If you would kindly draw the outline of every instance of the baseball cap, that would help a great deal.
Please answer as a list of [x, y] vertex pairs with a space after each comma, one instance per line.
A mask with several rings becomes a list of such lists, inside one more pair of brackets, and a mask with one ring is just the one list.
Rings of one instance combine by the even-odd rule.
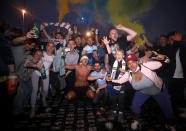
[[125, 57], [125, 61], [127, 62], [132, 61], [137, 61], [137, 57], [133, 54], [129, 54], [129, 55]]

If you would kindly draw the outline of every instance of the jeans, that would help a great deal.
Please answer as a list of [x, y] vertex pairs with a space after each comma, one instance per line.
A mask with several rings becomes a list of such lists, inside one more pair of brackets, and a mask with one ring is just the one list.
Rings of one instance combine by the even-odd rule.
[[116, 112], [118, 106], [119, 111], [123, 112], [124, 110], [124, 95], [125, 97], [124, 93], [125, 95], [124, 86], [122, 86], [119, 94], [117, 94], [113, 92], [112, 93], [112, 106], [111, 106], [113, 111], [114, 109]]
[[30, 103], [31, 96], [32, 90], [32, 81], [30, 80], [26, 81], [23, 81], [23, 85], [24, 97], [24, 105], [29, 105]]
[[102, 107], [105, 103], [106, 98], [105, 95], [105, 89], [101, 89], [100, 92], [95, 94], [93, 101], [94, 104], [98, 104], [98, 103], [102, 105]]
[[13, 102], [13, 114], [16, 115], [20, 114], [24, 112], [24, 105], [23, 107], [24, 103], [24, 95], [23, 84], [23, 80], [21, 79], [19, 79], [19, 83], [17, 87], [17, 93], [15, 95]]
[[186, 107], [186, 101], [184, 99], [184, 79], [173, 78], [168, 82], [168, 86], [167, 88], [170, 94], [171, 99], [173, 107], [175, 113], [177, 114], [179, 113], [178, 108], [181, 107]]
[[[169, 97], [168, 94], [166, 87], [164, 86], [162, 91], [158, 94], [154, 96], [152, 96], [160, 106], [164, 114], [167, 118], [173, 118], [173, 112], [171, 102]], [[134, 112], [138, 114], [140, 113], [141, 109], [141, 107], [150, 96], [148, 95], [146, 95], [140, 92], [141, 91], [136, 91], [133, 101], [132, 107], [133, 111]]]
[[[32, 82], [33, 88], [31, 98], [31, 107], [33, 112], [35, 109], [36, 102], [37, 98], [37, 95], [39, 87], [39, 79], [40, 77], [37, 73], [33, 72], [32, 77]], [[48, 107], [47, 106], [46, 98], [48, 94], [49, 84], [49, 76], [46, 76], [46, 79], [42, 79], [43, 86], [41, 90], [42, 98], [42, 103], [44, 107]]]

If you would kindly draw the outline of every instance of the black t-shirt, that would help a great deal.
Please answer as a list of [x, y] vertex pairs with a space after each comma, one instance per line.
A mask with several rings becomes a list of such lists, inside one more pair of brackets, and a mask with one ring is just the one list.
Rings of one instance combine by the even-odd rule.
[[125, 51], [126, 51], [127, 45], [127, 41], [126, 36], [122, 35], [124, 36], [122, 36], [119, 38], [117, 38], [119, 39], [115, 42], [119, 44], [119, 48], [124, 50]]
[[168, 55], [169, 47], [171, 45], [166, 45], [165, 47], [157, 46], [154, 47], [155, 50], [159, 53], [164, 55]]
[[106, 55], [107, 53], [109, 58], [109, 65], [112, 67], [115, 60], [114, 54], [115, 55], [117, 49], [124, 49], [122, 50], [126, 51], [127, 45], [127, 41], [126, 36], [122, 35], [124, 36], [119, 37], [117, 41], [113, 43], [111, 43], [109, 44], [111, 49], [111, 52], [113, 53], [109, 54], [108, 53], [107, 49], [106, 51]]
[[0, 34], [0, 76], [8, 75], [9, 73], [8, 65], [13, 64], [14, 64], [14, 59], [12, 51], [7, 39], [3, 34]]
[[83, 48], [82, 46], [77, 46], [74, 48], [78, 51], [79, 57], [80, 55], [78, 62], [80, 60], [82, 53], [81, 55]]

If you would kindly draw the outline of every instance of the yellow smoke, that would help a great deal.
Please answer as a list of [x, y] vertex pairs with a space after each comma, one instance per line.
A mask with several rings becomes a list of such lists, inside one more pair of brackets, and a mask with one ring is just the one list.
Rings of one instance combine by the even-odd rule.
[[66, 14], [70, 11], [69, 4], [70, 3], [74, 3], [74, 4], [78, 3], [82, 3], [86, 1], [87, 0], [56, 0], [58, 1], [57, 5], [58, 3], [58, 9], [59, 13], [58, 22], [60, 23], [62, 20], [65, 14]]
[[144, 44], [144, 40], [143, 42], [139, 37], [139, 33], [140, 34], [145, 32], [144, 26], [138, 22], [136, 21], [132, 21], [132, 18], [134, 18], [138, 15], [145, 12], [145, 11], [149, 10], [152, 4], [152, 0], [108, 0], [107, 5], [107, 9], [109, 13], [110, 19], [110, 20], [114, 25], [121, 24], [134, 30], [138, 33], [138, 34], [134, 41], [141, 45]]

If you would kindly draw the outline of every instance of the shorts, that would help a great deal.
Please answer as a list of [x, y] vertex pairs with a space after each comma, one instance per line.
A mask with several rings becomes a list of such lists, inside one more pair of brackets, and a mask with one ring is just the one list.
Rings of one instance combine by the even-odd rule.
[[86, 93], [89, 88], [89, 87], [84, 86], [82, 87], [75, 87], [72, 89], [75, 93], [77, 97], [82, 97], [86, 96]]

